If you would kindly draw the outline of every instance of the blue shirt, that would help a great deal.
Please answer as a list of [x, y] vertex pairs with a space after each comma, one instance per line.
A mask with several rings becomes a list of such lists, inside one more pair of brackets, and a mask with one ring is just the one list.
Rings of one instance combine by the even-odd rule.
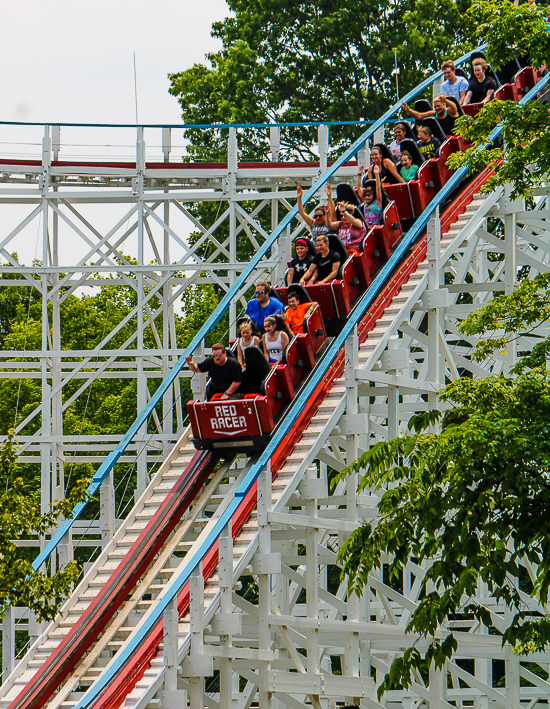
[[448, 80], [444, 82], [441, 87], [441, 93], [450, 96], [452, 96], [460, 100], [461, 96], [460, 97], [461, 92], [468, 91], [468, 81], [464, 77], [460, 76], [456, 76], [457, 81], [452, 85]]
[[284, 310], [284, 305], [276, 298], [270, 295], [270, 299], [265, 307], [261, 307], [259, 303], [256, 299], [251, 300], [247, 305], [245, 312], [256, 324], [260, 330], [263, 330], [263, 324], [265, 317], [269, 315], [282, 314]]

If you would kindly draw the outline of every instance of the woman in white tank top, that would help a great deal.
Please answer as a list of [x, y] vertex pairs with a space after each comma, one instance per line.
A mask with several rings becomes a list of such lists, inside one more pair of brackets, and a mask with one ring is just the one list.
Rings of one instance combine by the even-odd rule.
[[260, 338], [254, 334], [251, 322], [246, 320], [241, 323], [239, 330], [240, 336], [236, 349], [237, 358], [243, 369], [245, 369], [246, 364], [245, 363], [244, 353], [247, 348], [251, 346], [260, 346]]
[[267, 316], [264, 320], [264, 327], [266, 332], [262, 339], [264, 353], [271, 366], [277, 365], [281, 359], [284, 350], [287, 346], [289, 342], [289, 337], [284, 328], [284, 324], [280, 325], [278, 324], [276, 316]]

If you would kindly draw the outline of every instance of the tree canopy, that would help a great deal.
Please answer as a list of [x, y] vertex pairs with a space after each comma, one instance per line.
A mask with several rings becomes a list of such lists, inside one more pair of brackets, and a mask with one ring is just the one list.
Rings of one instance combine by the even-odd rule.
[[[473, 46], [474, 26], [468, 11], [471, 0], [382, 0], [376, 3], [358, 0], [335, 3], [331, 0], [227, 0], [231, 16], [213, 25], [212, 35], [222, 41], [222, 50], [207, 55], [207, 62], [170, 75], [170, 92], [177, 97], [186, 123], [257, 123], [375, 119], [396, 100], [395, 63], [397, 53], [400, 93], [406, 92], [439, 66], [440, 60], [460, 54]], [[226, 159], [225, 132], [188, 130], [185, 135], [190, 139], [189, 154], [194, 159]], [[283, 147], [288, 153], [312, 158], [310, 146], [317, 141], [314, 131], [296, 127], [283, 130]], [[244, 131], [238, 140], [244, 157], [260, 157], [269, 154], [269, 141], [266, 133]], [[332, 146], [357, 135], [357, 128], [331, 128]]]
[[[550, 351], [550, 336], [542, 338], [531, 352], [521, 353], [512, 377], [494, 376], [476, 380], [464, 377], [444, 387], [439, 400], [453, 407], [443, 414], [439, 410], [417, 415], [410, 420], [410, 433], [377, 444], [341, 473], [362, 472], [360, 491], [367, 488], [380, 492], [379, 518], [375, 526], [367, 523], [351, 534], [339, 553], [351, 592], [364, 593], [370, 572], [388, 562], [389, 581], [398, 579], [410, 558], [419, 564], [430, 560], [422, 585], [419, 602], [407, 625], [407, 631], [432, 639], [424, 656], [413, 646], [394, 662], [379, 691], [409, 686], [412, 669], [421, 669], [428, 660], [440, 668], [456, 648], [456, 638], [448, 632], [442, 640], [434, 638], [448, 617], [473, 617], [523, 654], [544, 650], [550, 640], [550, 617], [534, 614], [525, 602], [526, 595], [545, 605], [550, 589], [550, 526], [545, 511], [550, 500], [550, 372], [545, 368]], [[524, 280], [510, 296], [501, 295], [462, 322], [459, 330], [466, 335], [488, 336], [503, 330], [501, 337], [480, 340], [472, 356], [479, 362], [512, 346], [512, 342], [548, 320], [550, 312], [550, 274]], [[485, 583], [488, 593], [513, 611], [509, 620], [496, 622], [496, 615], [476, 597], [479, 582]], [[435, 422], [440, 422], [440, 433], [427, 432]]]
[[[428, 650], [423, 656], [413, 644], [392, 666], [379, 691], [409, 686], [413, 669], [422, 669], [427, 660], [440, 668], [458, 646], [453, 633], [442, 630], [447, 619], [472, 617], [523, 653], [544, 650], [550, 639], [550, 618], [533, 615], [525, 602], [525, 593], [543, 604], [547, 602], [550, 583], [550, 525], [545, 511], [550, 500], [550, 375], [543, 369], [512, 378], [494, 376], [478, 380], [463, 378], [445, 387], [439, 399], [454, 406], [441, 419], [441, 433], [428, 433], [425, 428], [441, 417], [438, 411], [412, 419], [411, 426], [420, 430], [375, 445], [344, 472], [363, 472], [360, 488], [380, 492], [377, 525], [366, 523], [349, 536], [339, 555], [351, 590], [360, 594], [368, 587], [368, 575], [388, 562], [389, 583], [399, 579], [409, 559], [420, 565], [430, 560], [422, 581], [417, 608], [412, 613], [405, 630], [430, 639]], [[494, 614], [478, 597], [479, 582], [486, 584], [487, 593], [512, 610], [512, 620], [496, 623]], [[439, 630], [444, 638], [435, 638]]]

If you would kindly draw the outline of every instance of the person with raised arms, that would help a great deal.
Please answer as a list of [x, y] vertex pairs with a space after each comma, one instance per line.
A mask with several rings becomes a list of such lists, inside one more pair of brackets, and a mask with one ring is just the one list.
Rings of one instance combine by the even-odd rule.
[[315, 239], [319, 236], [324, 234], [326, 235], [336, 233], [326, 224], [326, 218], [325, 211], [322, 205], [317, 205], [315, 209], [312, 217], [306, 213], [302, 203], [303, 190], [301, 186], [297, 184], [297, 200], [298, 212], [303, 220], [310, 229], [313, 239]]
[[[357, 191], [359, 198], [363, 201], [362, 208], [367, 228], [368, 229], [381, 223], [383, 214], [382, 197], [382, 190], [380, 178], [380, 174], [381, 170], [380, 166], [376, 165], [373, 170], [376, 186], [374, 191], [369, 183], [363, 188], [358, 186]], [[360, 175], [365, 166], [360, 165]]]
[[459, 115], [456, 104], [446, 96], [440, 95], [433, 99], [433, 110], [423, 111], [417, 111], [409, 107], [407, 103], [402, 102], [402, 108], [420, 122], [426, 118], [430, 118], [435, 117], [440, 125], [444, 133], [448, 136], [453, 135], [455, 123]]
[[[379, 167], [380, 171], [380, 180], [383, 185], [395, 184], [405, 182], [400, 175], [394, 162], [388, 158], [384, 158], [380, 148], [376, 145], [371, 148], [370, 156], [372, 161], [367, 171], [367, 179], [375, 179], [374, 167]], [[358, 174], [356, 189], [361, 188], [362, 172]]]
[[326, 220], [328, 225], [337, 232], [339, 239], [349, 252], [362, 251], [362, 243], [366, 233], [366, 228], [364, 222], [360, 217], [356, 216], [355, 205], [343, 202], [339, 202], [336, 208], [332, 196], [332, 187], [329, 183], [326, 187], [327, 196], [329, 201], [330, 213], [327, 214]]

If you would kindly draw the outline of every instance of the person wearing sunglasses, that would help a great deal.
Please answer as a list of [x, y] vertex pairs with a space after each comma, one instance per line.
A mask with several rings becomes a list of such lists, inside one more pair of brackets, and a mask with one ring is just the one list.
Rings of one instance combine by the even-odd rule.
[[323, 206], [319, 205], [314, 209], [313, 216], [308, 215], [305, 211], [302, 202], [303, 189], [299, 184], [297, 187], [297, 201], [298, 211], [301, 217], [310, 229], [313, 240], [316, 240], [318, 236], [334, 234], [337, 233], [327, 224], [325, 212]]
[[224, 400], [231, 399], [239, 387], [243, 379], [243, 374], [241, 366], [233, 356], [228, 357], [226, 349], [224, 345], [220, 343], [215, 343], [212, 347], [212, 357], [208, 358], [197, 364], [194, 363], [191, 356], [187, 356], [186, 359], [189, 369], [195, 373], [207, 373], [210, 378], [205, 392], [207, 402], [216, 394], [222, 394], [219, 398]]
[[275, 297], [271, 295], [271, 287], [265, 282], [261, 282], [257, 284], [254, 297], [246, 306], [245, 314], [253, 321], [260, 332], [264, 333], [264, 319], [269, 315], [281, 315], [284, 310], [283, 303]]

